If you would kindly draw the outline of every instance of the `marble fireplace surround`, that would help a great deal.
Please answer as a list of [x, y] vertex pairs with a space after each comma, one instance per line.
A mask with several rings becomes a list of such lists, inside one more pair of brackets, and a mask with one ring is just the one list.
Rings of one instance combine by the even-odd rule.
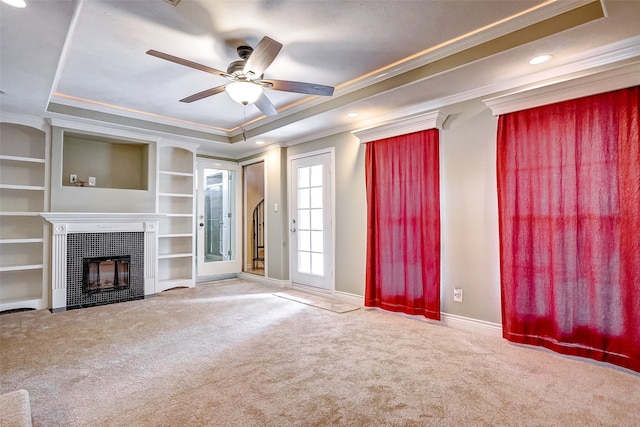
[[65, 310], [67, 303], [67, 235], [73, 233], [105, 233], [128, 232], [144, 232], [144, 295], [154, 294], [157, 271], [157, 233], [159, 220], [167, 215], [151, 213], [89, 213], [67, 212], [51, 212], [40, 214], [52, 225], [51, 246], [51, 310], [56, 311]]

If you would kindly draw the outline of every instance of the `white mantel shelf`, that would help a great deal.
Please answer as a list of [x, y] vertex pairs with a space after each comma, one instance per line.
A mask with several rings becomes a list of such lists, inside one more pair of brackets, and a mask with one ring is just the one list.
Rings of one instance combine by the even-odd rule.
[[144, 295], [150, 295], [156, 293], [158, 222], [167, 215], [152, 213], [108, 213], [48, 212], [40, 215], [53, 225], [52, 230], [51, 303], [53, 310], [60, 310], [66, 308], [67, 290], [67, 235], [74, 233], [104, 233], [127, 232], [144, 232]]

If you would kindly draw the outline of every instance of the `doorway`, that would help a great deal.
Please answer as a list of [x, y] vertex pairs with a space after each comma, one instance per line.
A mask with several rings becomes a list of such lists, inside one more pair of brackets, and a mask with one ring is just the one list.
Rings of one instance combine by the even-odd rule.
[[248, 164], [243, 166], [245, 207], [244, 210], [244, 226], [245, 234], [244, 243], [245, 247], [244, 254], [244, 272], [261, 276], [265, 276], [265, 271], [267, 256], [267, 252], [265, 234], [266, 229], [265, 192], [265, 161], [259, 161], [254, 163]]
[[300, 156], [290, 157], [290, 166], [289, 171], [291, 179], [290, 186], [290, 253], [291, 279], [293, 286], [308, 287], [321, 292], [334, 292], [333, 205], [334, 183], [332, 176], [333, 151], [323, 152], [311, 153]]

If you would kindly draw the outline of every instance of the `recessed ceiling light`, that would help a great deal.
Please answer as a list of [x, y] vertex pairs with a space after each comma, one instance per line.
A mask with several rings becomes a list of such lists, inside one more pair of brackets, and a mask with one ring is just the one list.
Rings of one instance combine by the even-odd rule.
[[359, 117], [359, 114], [356, 112], [351, 112], [346, 115], [350, 118], [355, 118]]
[[554, 57], [553, 56], [549, 54], [544, 54], [546, 55], [542, 55], [534, 57], [529, 60], [529, 64], [535, 65], [543, 63], [548, 61], [552, 59]]
[[260, 140], [256, 141], [256, 144], [259, 145], [263, 145], [264, 143], [264, 141]]
[[24, 8], [28, 5], [27, 4], [25, 0], [0, 0], [1, 1], [6, 4], [17, 8]]

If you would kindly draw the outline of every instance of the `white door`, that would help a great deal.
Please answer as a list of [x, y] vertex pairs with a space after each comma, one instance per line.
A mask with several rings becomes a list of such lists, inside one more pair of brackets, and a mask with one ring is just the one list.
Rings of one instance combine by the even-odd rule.
[[199, 277], [235, 273], [240, 272], [242, 263], [241, 254], [241, 209], [240, 205], [241, 201], [240, 168], [236, 165], [205, 159], [198, 159], [197, 208], [198, 213], [197, 224], [197, 273]]
[[312, 287], [326, 291], [333, 291], [334, 286], [333, 275], [333, 227], [332, 223], [333, 209], [332, 179], [331, 175], [332, 153], [323, 153], [309, 156], [292, 158], [290, 170], [291, 181], [290, 242], [291, 283]]

